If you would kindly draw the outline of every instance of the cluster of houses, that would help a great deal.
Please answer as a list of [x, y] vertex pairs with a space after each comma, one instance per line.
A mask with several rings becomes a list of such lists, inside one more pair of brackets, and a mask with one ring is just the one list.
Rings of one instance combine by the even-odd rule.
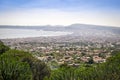
[[21, 42], [23, 43], [19, 43], [12, 45], [10, 45], [12, 49], [13, 48], [21, 50], [28, 51], [32, 53], [33, 53], [34, 56], [43, 61], [46, 63], [50, 63], [55, 62], [59, 65], [63, 64], [67, 64], [71, 66], [78, 66], [82, 63], [92, 63], [89, 61], [92, 61], [94, 63], [101, 63], [105, 62], [108, 57], [110, 57], [110, 55], [113, 50], [108, 48], [114, 48], [114, 45], [110, 43], [90, 43], [78, 44], [80, 45], [73, 43], [37, 43]]
[[106, 46], [101, 48], [100, 46], [103, 46], [99, 44], [99, 46], [97, 45], [99, 47], [94, 46], [96, 47], [90, 46], [71, 46], [73, 47], [69, 46], [71, 47], [67, 46], [61, 46], [63, 47], [59, 46], [55, 47], [54, 45], [54, 47], [50, 46], [45, 47], [41, 46], [43, 47], [38, 47], [31, 49], [30, 48], [30, 52], [35, 53], [33, 52], [37, 52], [37, 54], [35, 56], [39, 59], [47, 63], [55, 61], [53, 62], [55, 62], [59, 65], [63, 64], [67, 64], [71, 66], [78, 66], [82, 63], [89, 63], [91, 59], [93, 62], [94, 63], [101, 63], [105, 62], [108, 57], [110, 57], [110, 55], [112, 51], [112, 50], [107, 49], [110, 47], [112, 47], [114, 46], [109, 44], [108, 47], [106, 44]]

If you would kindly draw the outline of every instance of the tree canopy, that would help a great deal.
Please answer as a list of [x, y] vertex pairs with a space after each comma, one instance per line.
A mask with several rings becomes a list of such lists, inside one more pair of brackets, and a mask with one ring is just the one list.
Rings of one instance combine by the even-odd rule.
[[1, 45], [0, 49], [2, 54], [0, 56], [0, 80], [44, 80], [42, 79], [46, 76], [49, 76], [50, 74], [50, 70], [46, 64], [33, 56], [31, 55], [33, 54], [23, 51], [22, 51], [10, 49], [1, 42], [0, 47]]

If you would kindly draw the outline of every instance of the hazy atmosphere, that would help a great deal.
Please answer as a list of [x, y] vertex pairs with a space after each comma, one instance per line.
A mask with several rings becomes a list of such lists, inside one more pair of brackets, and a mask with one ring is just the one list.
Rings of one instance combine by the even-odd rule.
[[120, 0], [0, 0], [0, 80], [120, 80]]
[[119, 27], [120, 25], [120, 0], [0, 0], [0, 25], [37, 25], [69, 25], [74, 23], [91, 24], [100, 25], [115, 26]]

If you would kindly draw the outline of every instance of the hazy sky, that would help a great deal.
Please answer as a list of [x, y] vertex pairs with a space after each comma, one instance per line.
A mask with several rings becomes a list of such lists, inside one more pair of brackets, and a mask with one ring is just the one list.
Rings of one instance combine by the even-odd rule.
[[93, 24], [100, 25], [105, 25], [116, 26], [120, 27], [120, 0], [0, 0], [0, 25], [69, 25], [75, 23]]

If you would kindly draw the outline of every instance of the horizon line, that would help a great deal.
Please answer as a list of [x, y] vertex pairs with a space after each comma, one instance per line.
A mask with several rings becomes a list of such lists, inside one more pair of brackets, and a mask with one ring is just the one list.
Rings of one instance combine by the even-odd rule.
[[97, 24], [93, 24], [81, 23], [72, 23], [74, 24], [62, 25], [64, 24], [59, 25], [61, 24], [55, 25], [50, 24], [40, 25], [41, 24], [37, 25], [17, 25], [11, 24], [13, 25], [9, 24], [11, 25], [6, 24], [8, 25], [0, 25], [1, 26], [26, 26], [24, 27], [29, 26], [37, 26], [35, 27], [40, 26], [38, 27], [42, 26], [46, 26], [57, 27], [55, 26], [62, 27], [67, 27], [73, 25], [77, 25], [75, 24], [80, 25], [86, 25], [90, 26], [88, 25], [94, 26], [98, 26], [111, 27], [119, 27], [120, 29], [120, 26], [108, 25], [103, 25]]

